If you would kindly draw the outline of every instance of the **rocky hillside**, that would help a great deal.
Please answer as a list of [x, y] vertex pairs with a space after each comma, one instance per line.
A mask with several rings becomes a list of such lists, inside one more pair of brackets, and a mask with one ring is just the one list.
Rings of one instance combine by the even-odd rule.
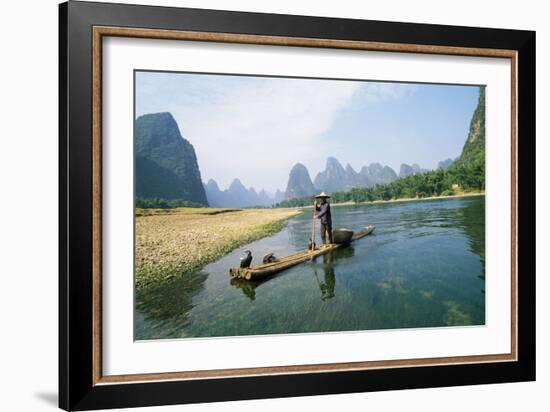
[[370, 187], [379, 184], [392, 182], [398, 178], [393, 169], [387, 166], [383, 166], [379, 163], [372, 163], [368, 166], [364, 166], [357, 173], [349, 163], [344, 169], [337, 159], [329, 157], [326, 164], [325, 170], [317, 174], [313, 184], [318, 191], [332, 192], [343, 191], [348, 191], [355, 187]]
[[319, 188], [328, 193], [343, 190], [349, 190], [356, 185], [357, 174], [349, 164], [345, 170], [335, 157], [329, 157], [327, 160], [325, 170], [317, 174], [313, 183], [315, 188]]
[[480, 90], [478, 104], [474, 112], [470, 125], [468, 137], [464, 145], [459, 161], [466, 162], [481, 162], [485, 157], [485, 86], [479, 88]]
[[387, 166], [383, 166], [379, 163], [372, 163], [368, 166], [363, 166], [359, 173], [359, 179], [357, 187], [369, 187], [373, 186], [377, 184], [390, 183], [398, 178], [396, 173], [391, 167]]
[[449, 158], [448, 159], [441, 161], [438, 162], [438, 168], [441, 169], [445, 169], [447, 168], [454, 163], [457, 159], [453, 159]]
[[285, 194], [285, 199], [290, 199], [300, 197], [304, 197], [313, 195], [316, 191], [311, 179], [308, 170], [302, 163], [298, 163], [294, 165], [290, 172], [287, 186]]
[[194, 148], [191, 143], [182, 137], [176, 122], [170, 113], [156, 113], [140, 116], [135, 123], [136, 177], [136, 196], [140, 198], [152, 198], [175, 199], [189, 201], [207, 205], [207, 198], [202, 184], [200, 172]]

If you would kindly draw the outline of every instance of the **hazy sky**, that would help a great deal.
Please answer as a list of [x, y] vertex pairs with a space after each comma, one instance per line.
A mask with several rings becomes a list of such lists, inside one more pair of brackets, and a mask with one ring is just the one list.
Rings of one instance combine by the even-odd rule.
[[307, 167], [313, 180], [318, 172], [323, 170], [328, 156], [336, 157], [344, 167], [349, 162], [357, 172], [364, 165], [376, 162], [391, 166], [398, 174], [400, 163], [416, 163], [425, 168], [436, 168], [438, 161], [456, 157], [460, 154], [468, 133], [470, 121], [477, 102], [479, 90], [478, 86], [458, 86], [352, 81], [171, 73], [136, 72], [136, 115], [159, 112], [171, 112], [178, 123], [182, 136], [192, 143], [195, 148], [203, 182], [213, 177], [223, 191], [236, 176], [247, 186], [272, 192], [278, 189], [285, 190], [289, 171], [299, 161]]

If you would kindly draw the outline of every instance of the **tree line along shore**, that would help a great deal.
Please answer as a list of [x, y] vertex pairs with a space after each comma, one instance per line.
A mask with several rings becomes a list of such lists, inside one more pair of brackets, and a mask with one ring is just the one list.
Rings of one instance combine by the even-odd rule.
[[[483, 193], [485, 189], [485, 162], [484, 153], [472, 162], [456, 162], [446, 169], [440, 169], [420, 174], [411, 175], [386, 184], [379, 184], [372, 187], [366, 187], [354, 188], [349, 191], [332, 193], [331, 195], [332, 203], [362, 203], [380, 201], [413, 200], [427, 198], [441, 198]], [[311, 205], [314, 196], [308, 196], [299, 198], [288, 199], [275, 206], [285, 208], [292, 207], [301, 207]]]
[[[450, 195], [445, 195], [422, 197], [400, 198], [384, 200], [377, 200], [358, 202], [351, 201], [339, 202], [332, 202], [331, 206], [335, 207], [348, 206], [360, 205], [393, 203], [406, 202], [426, 201], [433, 200], [449, 199], [458, 198], [481, 196], [485, 195], [485, 191], [475, 191], [471, 192], [458, 192], [454, 194]], [[299, 208], [307, 208], [311, 209], [313, 207], [313, 203], [306, 206], [302, 206]]]

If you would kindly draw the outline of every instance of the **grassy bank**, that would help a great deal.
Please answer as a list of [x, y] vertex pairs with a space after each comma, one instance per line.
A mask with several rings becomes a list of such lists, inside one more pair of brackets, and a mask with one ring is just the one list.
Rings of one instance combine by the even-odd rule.
[[412, 198], [404, 198], [385, 200], [378, 200], [367, 202], [361, 202], [361, 204], [371, 204], [384, 203], [407, 202], [416, 201], [433, 200], [459, 198], [485, 195], [485, 191], [479, 191], [477, 192], [466, 192], [458, 193], [451, 195], [430, 196], [419, 198], [414, 197]]
[[[335, 207], [342, 206], [348, 206], [368, 204], [379, 204], [390, 203], [409, 202], [431, 200], [445, 199], [460, 198], [485, 195], [485, 191], [481, 191], [477, 192], [464, 192], [451, 195], [431, 196], [419, 198], [414, 197], [412, 198], [404, 198], [384, 200], [378, 200], [361, 202], [357, 202], [350, 201], [335, 203], [331, 202], [331, 206]], [[304, 206], [301, 208], [307, 208], [311, 209], [313, 206]]]
[[136, 210], [136, 287], [139, 291], [153, 285], [157, 285], [183, 274], [193, 272], [235, 249], [243, 245], [280, 231], [285, 225], [288, 219], [300, 213], [299, 209], [250, 209], [178, 208], [165, 213], [165, 209]]
[[[357, 204], [372, 204], [385, 203], [408, 202], [416, 201], [433, 200], [444, 199], [459, 198], [475, 196], [480, 196], [486, 194], [482, 190], [477, 192], [463, 192], [450, 195], [431, 196], [419, 198], [414, 197], [410, 198], [404, 198], [384, 200], [378, 200], [361, 202]], [[355, 204], [357, 203], [351, 202], [345, 202], [348, 204]], [[342, 202], [341, 205], [345, 205]]]
[[228, 213], [240, 211], [243, 209], [220, 208], [200, 207], [202, 208], [182, 207], [177, 208], [136, 208], [136, 216], [149, 216], [164, 215], [185, 214], [189, 215], [193, 214], [202, 215], [215, 215], [223, 213]]

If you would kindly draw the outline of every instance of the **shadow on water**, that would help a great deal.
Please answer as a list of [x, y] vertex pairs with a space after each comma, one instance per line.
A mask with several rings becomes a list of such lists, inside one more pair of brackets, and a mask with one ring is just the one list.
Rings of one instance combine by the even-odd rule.
[[483, 279], [485, 279], [485, 197], [483, 199], [477, 202], [473, 202], [461, 210], [462, 219], [459, 219], [459, 223], [467, 234], [469, 246], [470, 250], [479, 256], [483, 267], [483, 273], [479, 276]]
[[[335, 294], [336, 277], [335, 272], [335, 261], [337, 260], [350, 258], [354, 256], [354, 249], [351, 245], [330, 252], [317, 258], [312, 262], [305, 262], [301, 265], [310, 265], [321, 293], [321, 299], [325, 300], [333, 298]], [[253, 302], [256, 298], [256, 289], [260, 286], [276, 278], [284, 277], [286, 272], [284, 271], [280, 273], [261, 280], [249, 280], [234, 278], [230, 279], [230, 284], [236, 288], [242, 290], [243, 294]], [[319, 278], [319, 271], [324, 275], [324, 281]]]
[[[140, 292], [136, 292], [136, 305], [137, 313], [144, 317], [144, 322], [136, 322], [137, 326], [135, 331], [136, 339], [147, 339], [152, 336], [156, 338], [169, 338], [178, 336], [177, 331], [186, 326], [188, 322], [189, 315], [193, 307], [193, 297], [199, 293], [203, 288], [204, 283], [207, 278], [207, 274], [200, 272], [195, 273], [186, 273], [159, 285], [150, 287]], [[141, 324], [148, 324], [147, 329], [138, 326]]]
[[[459, 210], [457, 214], [457, 225], [463, 229], [468, 240], [468, 245], [471, 252], [479, 256], [482, 268], [481, 273], [477, 276], [484, 281], [486, 277], [485, 241], [485, 196], [477, 201], [471, 202], [465, 207]], [[485, 295], [485, 282], [480, 292]]]

